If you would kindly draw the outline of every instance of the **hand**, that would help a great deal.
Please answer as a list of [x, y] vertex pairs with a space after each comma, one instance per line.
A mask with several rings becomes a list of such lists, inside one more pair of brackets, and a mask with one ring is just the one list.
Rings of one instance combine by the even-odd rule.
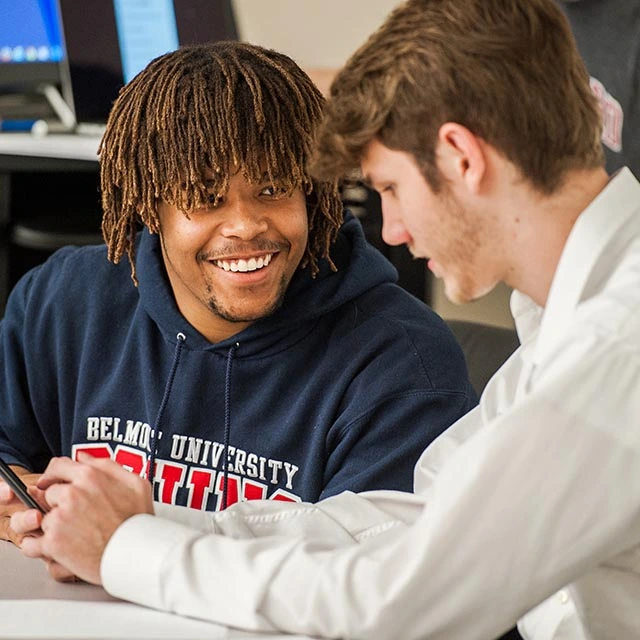
[[[15, 495], [7, 484], [0, 480], [0, 504], [7, 505], [2, 513], [6, 515], [0, 516], [0, 535], [6, 539], [21, 547], [25, 537], [39, 536], [43, 533], [40, 528], [42, 515], [39, 511], [27, 508]], [[34, 486], [42, 474], [33, 474], [20, 466], [11, 466], [27, 486], [30, 494], [41, 504], [46, 505], [43, 491]], [[62, 566], [46, 558], [43, 558], [47, 564], [49, 573], [58, 581], [64, 582], [73, 581], [77, 578]]]
[[[0, 540], [7, 540], [12, 542], [18, 546], [20, 546], [26, 532], [19, 532], [13, 529], [10, 524], [10, 519], [13, 513], [24, 511], [28, 509], [15, 495], [6, 483], [0, 479]], [[37, 499], [42, 497], [35, 486], [41, 475], [32, 473], [25, 468], [15, 465], [10, 466], [15, 472], [29, 488], [30, 493]]]
[[38, 517], [17, 513], [11, 526], [22, 527], [28, 516], [39, 519], [43, 534], [39, 537], [25, 538], [22, 543], [22, 549], [25, 555], [47, 559], [84, 580], [96, 584], [100, 584], [100, 563], [106, 545], [117, 528], [128, 518], [139, 513], [153, 513], [152, 491], [149, 482], [123, 469], [120, 465], [108, 459], [98, 459], [88, 455], [79, 454], [77, 463], [67, 458], [53, 458], [38, 483], [38, 487], [44, 491], [45, 500], [52, 509], [44, 516]]
[[[21, 542], [20, 546], [24, 553], [29, 557], [37, 557], [24, 551], [24, 541], [30, 538], [35, 538], [42, 535], [41, 527], [41, 523], [43, 516], [41, 512], [35, 509], [26, 509], [15, 512], [11, 519], [11, 531], [15, 531], [16, 535], [20, 537]], [[75, 574], [56, 562], [47, 557], [37, 555], [46, 563], [49, 574], [56, 580], [60, 582], [71, 582], [77, 579]], [[28, 548], [30, 543], [26, 543]]]

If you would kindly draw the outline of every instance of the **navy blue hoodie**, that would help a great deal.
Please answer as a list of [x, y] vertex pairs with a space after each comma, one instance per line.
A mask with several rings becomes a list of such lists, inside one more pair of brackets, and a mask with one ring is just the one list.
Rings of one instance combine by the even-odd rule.
[[75, 456], [79, 450], [111, 458], [142, 476], [152, 470], [156, 500], [211, 510], [248, 498], [315, 501], [345, 490], [360, 491], [383, 487], [411, 491], [413, 465], [429, 442], [475, 405], [476, 398], [468, 382], [463, 355], [442, 320], [425, 305], [395, 285], [396, 269], [366, 242], [359, 223], [349, 215], [331, 252], [339, 271], [333, 272], [324, 260], [316, 280], [304, 269], [296, 272], [281, 307], [273, 316], [259, 321], [227, 340], [212, 345], [179, 314], [164, 268], [158, 237], [142, 231], [137, 248], [138, 289], [132, 283], [127, 259], [115, 266], [107, 261], [105, 247], [64, 248], [23, 277], [12, 292], [0, 328], [0, 452], [6, 460], [40, 473], [53, 455]]

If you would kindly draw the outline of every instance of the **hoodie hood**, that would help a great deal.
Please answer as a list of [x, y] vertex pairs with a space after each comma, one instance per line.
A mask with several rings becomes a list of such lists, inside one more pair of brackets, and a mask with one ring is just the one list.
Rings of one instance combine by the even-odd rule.
[[261, 354], [268, 355], [271, 349], [281, 349], [302, 336], [311, 327], [310, 322], [333, 311], [379, 284], [397, 281], [397, 271], [383, 255], [366, 241], [360, 222], [348, 211], [331, 250], [331, 257], [338, 270], [334, 272], [326, 259], [319, 261], [320, 272], [313, 279], [308, 268], [298, 269], [289, 286], [282, 305], [273, 315], [257, 321], [244, 330], [219, 343], [212, 344], [190, 325], [179, 312], [167, 277], [158, 236], [145, 230], [140, 234], [137, 256], [140, 301], [145, 310], [168, 340], [174, 344], [179, 333], [186, 335], [185, 349], [219, 351], [226, 354], [231, 346], [239, 343], [238, 357]]
[[153, 437], [150, 446], [149, 478], [153, 483], [158, 445], [156, 437], [164, 428], [164, 412], [172, 392], [175, 377], [183, 348], [215, 352], [226, 357], [226, 371], [224, 385], [223, 487], [222, 508], [227, 508], [228, 474], [226, 460], [231, 434], [231, 375], [234, 358], [266, 356], [282, 350], [305, 336], [315, 325], [314, 320], [328, 314], [381, 283], [397, 281], [397, 271], [381, 254], [366, 241], [361, 225], [352, 214], [348, 214], [332, 247], [331, 258], [338, 271], [333, 271], [326, 259], [319, 262], [320, 271], [313, 279], [308, 268], [297, 270], [288, 288], [282, 305], [273, 315], [256, 322], [241, 332], [213, 345], [191, 326], [178, 311], [165, 269], [159, 237], [144, 230], [138, 248], [138, 273], [141, 302], [146, 311], [163, 333], [166, 339], [176, 345], [171, 369], [166, 382], [163, 397], [153, 425]]

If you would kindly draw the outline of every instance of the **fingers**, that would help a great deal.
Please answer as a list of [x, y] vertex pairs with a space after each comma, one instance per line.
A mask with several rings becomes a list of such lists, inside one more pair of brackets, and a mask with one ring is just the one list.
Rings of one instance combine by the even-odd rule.
[[0, 540], [8, 540], [18, 545], [23, 534], [15, 531], [12, 527], [11, 522], [12, 515], [26, 511], [26, 507], [15, 497], [11, 489], [5, 484], [6, 489], [0, 486], [0, 490], [5, 499], [0, 502]]
[[45, 550], [45, 541], [42, 536], [33, 536], [30, 535], [22, 537], [21, 548], [22, 553], [27, 557], [37, 559], [41, 559], [46, 563], [48, 572], [55, 581], [62, 582], [72, 582], [79, 581], [77, 576], [63, 565], [53, 560], [46, 555]]
[[[12, 510], [0, 509], [0, 515], [9, 515], [22, 504], [18, 499], [13, 491], [7, 483], [0, 479], [0, 506], [7, 506], [12, 508]], [[34, 474], [21, 467], [11, 465], [12, 468], [20, 478], [27, 486], [29, 493], [38, 499], [38, 495], [34, 491], [34, 485], [40, 479], [40, 474]]]
[[38, 488], [45, 490], [52, 485], [62, 483], [70, 483], [77, 479], [90, 483], [96, 479], [89, 470], [94, 469], [100, 470], [113, 479], [123, 481], [131, 474], [115, 462], [107, 458], [96, 458], [88, 454], [78, 453], [78, 463], [67, 457], [60, 457], [52, 459], [37, 484]]
[[53, 484], [61, 482], [71, 482], [76, 475], [77, 471], [78, 463], [74, 462], [69, 457], [53, 457], [50, 461], [45, 471], [37, 482], [37, 487], [43, 491]]
[[17, 546], [19, 546], [22, 539], [22, 534], [17, 534], [11, 527], [10, 520], [11, 520], [10, 516], [0, 516], [0, 539], [5, 540], [11, 542]]
[[33, 533], [40, 530], [43, 516], [41, 512], [35, 509], [28, 509], [15, 512], [10, 519], [10, 526], [15, 533], [23, 535]]
[[[150, 483], [108, 459], [78, 456], [78, 463], [67, 458], [53, 458], [38, 483], [38, 491], [44, 492], [46, 502], [52, 509], [44, 516], [26, 511], [15, 518], [15, 525], [19, 531], [30, 534], [22, 540], [22, 548], [25, 555], [49, 560], [49, 571], [56, 580], [65, 580], [75, 575], [94, 584], [100, 584], [100, 563], [105, 546], [117, 528], [128, 518], [138, 513], [154, 513]], [[32, 537], [36, 525], [41, 529], [40, 536]]]
[[[12, 542], [17, 545], [19, 545], [24, 534], [23, 531], [14, 529], [12, 522], [13, 516], [24, 513], [27, 509], [17, 498], [14, 493], [8, 485], [0, 480], [0, 540], [6, 540]], [[25, 525], [30, 532], [29, 525], [25, 524]]]
[[46, 555], [43, 548], [43, 536], [35, 536], [27, 535], [22, 537], [20, 545], [21, 551], [26, 557], [33, 558], [39, 558], [46, 559]]
[[28, 486], [28, 492], [36, 501], [40, 505], [44, 507], [46, 511], [50, 510], [51, 506], [47, 503], [45, 491], [41, 490], [37, 486]]
[[4, 481], [0, 480], [0, 505], [6, 505], [10, 503], [15, 499], [15, 495], [11, 489]]

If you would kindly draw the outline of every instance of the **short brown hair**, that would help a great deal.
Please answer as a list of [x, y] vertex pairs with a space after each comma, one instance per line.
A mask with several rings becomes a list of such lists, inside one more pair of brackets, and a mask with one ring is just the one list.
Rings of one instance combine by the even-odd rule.
[[102, 228], [110, 260], [117, 262], [126, 253], [129, 257], [135, 283], [134, 238], [140, 222], [154, 232], [160, 231], [157, 207], [159, 199], [187, 212], [206, 203], [212, 175], [216, 180], [215, 193], [221, 195], [226, 192], [231, 171], [239, 169], [250, 182], [261, 182], [265, 176], [288, 190], [300, 188], [306, 193], [309, 227], [309, 241], [300, 266], [310, 265], [313, 276], [318, 272], [318, 259], [329, 258], [329, 251], [342, 221], [342, 205], [335, 179], [317, 180], [310, 176], [308, 165], [324, 106], [324, 98], [307, 75], [286, 55], [254, 45], [231, 41], [185, 47], [157, 58], [122, 89], [112, 109], [100, 147], [101, 193], [104, 214]]
[[435, 159], [435, 149], [439, 127], [449, 120], [463, 125], [500, 151], [534, 187], [546, 194], [558, 188], [568, 170], [603, 166], [600, 112], [589, 86], [589, 77], [576, 47], [568, 22], [553, 0], [409, 0], [391, 13], [385, 22], [351, 58], [332, 83], [331, 94], [320, 135], [314, 170], [318, 176], [343, 175], [357, 169], [365, 146], [375, 138], [390, 148], [411, 153], [432, 189], [441, 185]]

